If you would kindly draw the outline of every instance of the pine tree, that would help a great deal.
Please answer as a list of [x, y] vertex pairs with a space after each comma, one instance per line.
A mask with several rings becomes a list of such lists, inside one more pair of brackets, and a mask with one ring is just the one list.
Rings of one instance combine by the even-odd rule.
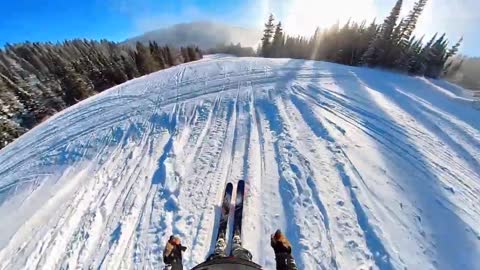
[[374, 66], [380, 64], [385, 64], [385, 62], [389, 60], [388, 56], [392, 47], [392, 35], [396, 25], [401, 9], [403, 1], [401, 0], [397, 0], [397, 1], [390, 14], [385, 20], [380, 31], [377, 35], [371, 42], [366, 52], [362, 57], [361, 63], [365, 65]]
[[390, 40], [392, 37], [393, 29], [394, 31], [400, 13], [403, 1], [401, 0], [397, 0], [397, 1], [390, 14], [385, 20], [382, 27], [381, 36], [382, 40]]
[[200, 51], [199, 47], [196, 46], [195, 49], [197, 57], [197, 59], [201, 59], [203, 58], [203, 54], [201, 50]]
[[271, 13], [266, 24], [265, 25], [264, 34], [262, 40], [262, 50], [261, 55], [264, 57], [270, 57], [271, 39], [274, 32], [274, 30], [275, 26], [273, 22], [275, 17]]
[[428, 0], [419, 0], [415, 3], [413, 8], [405, 19], [399, 24], [399, 28], [401, 28], [401, 32], [394, 41], [398, 51], [394, 66], [400, 70], [404, 70], [408, 69], [407, 64], [407, 59], [410, 57], [409, 54], [412, 50], [410, 47], [412, 43], [412, 34], [415, 30], [416, 24]]
[[424, 75], [430, 77], [436, 78], [440, 76], [444, 66], [447, 59], [447, 48], [448, 42], [444, 33], [439, 39], [435, 41], [431, 47], [429, 52], [429, 56], [427, 59], [425, 67], [425, 71]]
[[394, 67], [398, 70], [405, 72], [409, 72], [411, 63], [413, 57], [418, 53], [420, 47], [421, 41], [416, 40], [415, 36], [413, 36], [408, 42], [408, 43], [401, 45], [397, 45], [400, 46], [404, 46], [402, 47], [397, 47], [398, 54], [397, 58], [394, 63]]
[[271, 48], [271, 57], [280, 57], [282, 56], [282, 52], [284, 45], [284, 39], [283, 30], [281, 22], [279, 22], [276, 26], [273, 38], [273, 40]]
[[196, 49], [193, 47], [192, 48], [191, 46], [187, 47], [188, 58], [189, 56], [190, 61], [194, 61], [199, 59], [198, 54], [197, 56]]
[[402, 37], [402, 33], [403, 29], [404, 19], [401, 19], [399, 23], [396, 26], [393, 32], [392, 33], [391, 40], [392, 38], [392, 45], [395, 46], [398, 44]]
[[165, 60], [163, 56], [163, 51], [162, 53], [161, 49], [155, 41], [149, 43], [150, 51], [154, 60], [159, 68], [162, 69], [166, 68]]
[[123, 68], [124, 66], [125, 73], [127, 77], [129, 80], [139, 76], [140, 75], [138, 70], [134, 62], [131, 57], [126, 56], [122, 55], [121, 58]]
[[192, 61], [189, 58], [189, 56], [186, 48], [182, 47], [181, 46], [180, 50], [183, 61], [181, 62], [187, 62]]
[[430, 40], [429, 42], [422, 46], [421, 43], [419, 46], [412, 57], [410, 62], [409, 69], [409, 73], [417, 75], [424, 75], [425, 73], [427, 63], [429, 58], [431, 47], [436, 39], [437, 35], [436, 33]]
[[463, 41], [463, 37], [461, 37], [457, 42], [456, 44], [452, 46], [452, 47], [448, 52], [446, 56], [446, 60], [447, 59], [456, 55], [456, 53], [457, 53], [460, 46]]
[[[180, 63], [181, 59], [175, 57], [175, 53], [167, 47], [162, 48], [152, 41], [147, 47], [138, 43], [136, 50], [106, 40], [94, 41], [75, 39], [56, 44], [48, 43], [26, 43], [11, 45], [6, 43], [4, 51], [0, 49], [0, 148], [39, 123], [47, 117], [96, 93], [133, 78], [162, 68]], [[199, 48], [187, 47], [186, 51], [189, 59], [197, 59], [202, 56]]]
[[150, 73], [156, 70], [156, 65], [151, 54], [150, 49], [145, 47], [142, 43], [138, 42], [136, 44], [136, 51], [135, 58], [138, 69], [141, 75], [149, 74]]
[[63, 71], [65, 72], [62, 79], [63, 87], [65, 90], [65, 97], [64, 99], [67, 105], [69, 106], [73, 105], [82, 100], [92, 95], [93, 91], [93, 85], [84, 78], [79, 74], [75, 72], [72, 68], [67, 68]]
[[169, 46], [165, 46], [165, 52], [166, 56], [165, 58], [167, 61], [169, 66], [173, 66], [176, 65], [176, 62], [173, 54], [172, 51]]
[[423, 47], [414, 59], [411, 68], [412, 66], [410, 73], [418, 75], [425, 75], [425, 72], [427, 68], [428, 62], [429, 62], [432, 55], [431, 54], [432, 47], [437, 37], [438, 34], [436, 33]]
[[405, 20], [400, 24], [402, 29], [401, 30], [401, 34], [398, 41], [404, 43], [404, 46], [411, 38], [411, 36], [414, 31], [416, 27], [416, 24], [427, 3], [428, 0], [418, 0], [414, 5], [413, 9], [410, 12], [407, 16]]
[[27, 131], [26, 129], [21, 127], [18, 123], [14, 122], [13, 120], [0, 117], [0, 148], [4, 147], [8, 144]]
[[424, 45], [423, 38], [417, 39], [413, 34], [418, 19], [428, 0], [418, 0], [409, 14], [398, 22], [403, 0], [397, 0], [389, 15], [380, 26], [374, 20], [368, 27], [365, 21], [359, 24], [355, 22], [349, 21], [341, 27], [338, 23], [322, 31], [316, 29], [315, 33], [311, 38], [301, 37], [293, 37], [284, 35], [279, 22], [273, 36], [273, 41], [271, 41], [273, 30], [273, 16], [269, 16], [269, 21], [265, 24], [264, 37], [261, 45], [257, 51], [259, 55], [266, 57], [285, 57], [307, 59], [322, 60], [351, 65], [360, 65], [379, 66], [419, 75], [438, 77], [442, 69], [449, 68], [452, 64], [446, 64], [448, 59], [457, 52], [459, 44], [454, 46], [448, 51], [446, 47], [447, 43], [446, 38], [434, 36], [431, 41]]

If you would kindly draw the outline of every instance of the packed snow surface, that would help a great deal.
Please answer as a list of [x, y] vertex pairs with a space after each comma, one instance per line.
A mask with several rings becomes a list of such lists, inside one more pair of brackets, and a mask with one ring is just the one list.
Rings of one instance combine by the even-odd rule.
[[215, 57], [168, 69], [122, 84], [61, 112], [0, 151], [0, 269], [161, 269], [164, 244], [171, 234], [179, 235], [187, 249], [184, 255], [184, 265], [189, 268], [203, 261], [212, 250], [222, 194], [227, 182], [246, 181], [243, 233], [244, 246], [252, 252], [254, 261], [269, 269], [274, 269], [274, 255], [269, 243], [271, 234], [280, 227], [291, 240], [294, 255], [300, 269], [480, 269], [480, 114], [466, 97], [457, 97], [451, 85], [438, 81], [321, 62], [285, 59]]

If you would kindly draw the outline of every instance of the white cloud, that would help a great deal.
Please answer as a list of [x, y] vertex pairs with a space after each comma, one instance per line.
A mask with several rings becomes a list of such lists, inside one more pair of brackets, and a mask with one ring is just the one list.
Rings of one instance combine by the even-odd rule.
[[354, 21], [373, 20], [377, 11], [374, 0], [337, 0], [333, 1], [329, 0], [297, 0], [291, 2], [288, 13], [284, 19], [286, 31], [293, 34], [310, 35], [314, 32], [316, 27], [329, 27], [337, 22], [344, 23], [350, 19]]
[[376, 7], [373, 0], [337, 0], [333, 1], [329, 0], [287, 0], [281, 1], [283, 5], [272, 5], [274, 15], [280, 14], [279, 18], [284, 24], [286, 32], [295, 35], [311, 35], [315, 31], [316, 27], [329, 27], [337, 22], [344, 23], [350, 19], [354, 21], [371, 20], [375, 17], [376, 12]]
[[173, 15], [167, 13], [157, 14], [149, 13], [137, 14], [132, 17], [133, 22], [138, 32], [146, 32], [167, 26], [172, 24], [179, 23], [184, 23], [193, 21], [204, 20], [212, 20], [207, 15], [202, 13], [197, 7], [193, 6], [185, 6], [180, 12]]
[[479, 18], [477, 14], [480, 9], [480, 2], [476, 0], [447, 1], [443, 0], [431, 0], [428, 4], [426, 9], [419, 22], [418, 27], [418, 31], [419, 33], [423, 32], [431, 35], [437, 32], [446, 32], [451, 39], [457, 39], [464, 34], [466, 35], [472, 32], [479, 22]]

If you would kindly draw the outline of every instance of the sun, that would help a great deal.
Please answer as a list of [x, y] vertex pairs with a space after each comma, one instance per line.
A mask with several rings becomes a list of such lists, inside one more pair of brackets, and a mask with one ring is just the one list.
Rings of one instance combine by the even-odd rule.
[[317, 26], [321, 28], [329, 27], [337, 22], [344, 23], [350, 19], [354, 21], [360, 22], [364, 20], [372, 21], [376, 13], [375, 10], [374, 0], [297, 0], [291, 2], [291, 5], [287, 9], [286, 16], [284, 22], [285, 30], [288, 34], [293, 35], [311, 36], [314, 32]]

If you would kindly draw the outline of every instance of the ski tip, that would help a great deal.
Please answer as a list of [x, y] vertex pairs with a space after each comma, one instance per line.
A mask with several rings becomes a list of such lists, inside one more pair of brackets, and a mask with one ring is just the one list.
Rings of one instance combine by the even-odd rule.
[[226, 189], [228, 190], [229, 189], [233, 189], [233, 183], [229, 182], [230, 183], [227, 183]]
[[237, 187], [242, 187], [242, 189], [245, 185], [245, 181], [244, 180], [240, 180], [237, 185]]

